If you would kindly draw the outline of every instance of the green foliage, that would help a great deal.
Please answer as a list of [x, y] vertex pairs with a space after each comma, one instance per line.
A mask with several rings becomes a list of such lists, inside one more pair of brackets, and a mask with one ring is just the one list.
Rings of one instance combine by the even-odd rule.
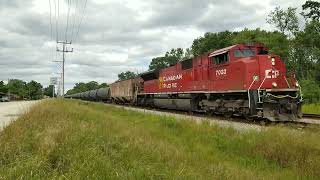
[[28, 95], [29, 99], [35, 100], [37, 99], [41, 99], [43, 95], [42, 90], [42, 86], [41, 84], [37, 82], [32, 80], [33, 81], [28, 82], [26, 85], [28, 91]]
[[296, 38], [292, 40], [291, 64], [296, 71], [297, 77], [300, 79], [307, 79], [316, 80], [320, 84], [320, 70], [319, 72], [320, 66], [320, 23], [316, 21], [312, 21], [307, 23], [303, 31], [296, 33]]
[[[49, 85], [48, 87], [44, 88], [44, 95], [51, 97], [53, 97], [54, 85]], [[55, 95], [56, 97], [56, 94]]]
[[314, 80], [301, 80], [300, 83], [302, 88], [303, 98], [306, 99], [306, 103], [319, 102], [320, 102], [320, 84], [318, 83]]
[[107, 83], [103, 83], [99, 85], [99, 88], [104, 88], [108, 87], [108, 84]]
[[72, 89], [68, 90], [66, 94], [68, 95], [78, 93], [87, 91], [97, 89], [102, 87], [106, 87], [109, 86], [105, 83], [103, 83], [99, 85], [99, 83], [95, 81], [91, 81], [87, 83], [80, 82], [75, 84], [75, 85]]
[[87, 86], [88, 90], [92, 90], [100, 88], [99, 87], [99, 83], [98, 83], [95, 81], [91, 81], [87, 83], [86, 84], [86, 88]]
[[187, 50], [185, 55], [183, 48], [178, 48], [176, 49], [171, 49], [171, 51], [170, 52], [166, 52], [165, 56], [161, 57], [157, 57], [153, 58], [151, 62], [150, 61], [149, 70], [151, 70], [160, 69], [168, 67], [176, 64], [178, 61], [191, 56], [190, 51], [190, 49]]
[[304, 12], [301, 13], [304, 17], [308, 19], [308, 18], [316, 21], [319, 21], [320, 17], [320, 2], [308, 0], [308, 1], [304, 2], [306, 3], [302, 5], [302, 8]]
[[289, 41], [286, 35], [283, 33], [275, 31], [273, 32], [268, 31], [258, 28], [254, 30], [245, 29], [239, 32], [235, 33], [235, 34], [232, 40], [232, 44], [247, 43], [262, 43], [268, 47], [269, 48], [269, 52], [278, 55], [286, 62], [288, 61], [289, 47]]
[[320, 114], [320, 103], [313, 103], [309, 104], [303, 104], [302, 108], [302, 112], [304, 113], [315, 114]]
[[23, 98], [27, 96], [28, 92], [27, 91], [26, 82], [23, 81], [18, 79], [11, 79], [7, 85], [8, 88], [8, 92], [9, 90], [11, 94], [14, 94], [19, 96]]
[[271, 127], [258, 131], [236, 130], [229, 128], [223, 128], [207, 123], [200, 124], [195, 122], [184, 120], [177, 121], [174, 117], [159, 116], [135, 112], [94, 103], [86, 103], [79, 101], [52, 100], [41, 102], [24, 115], [3, 130], [0, 134], [0, 179], [140, 179], [320, 179], [320, 136], [319, 131], [313, 131], [307, 128], [299, 130], [283, 127]]
[[149, 66], [149, 70], [151, 70], [162, 69], [170, 66], [170, 65], [167, 61], [165, 57], [156, 57], [152, 59]]
[[194, 57], [193, 53], [191, 48], [187, 48], [185, 49], [184, 58], [183, 56], [182, 60], [190, 59]]
[[130, 79], [137, 77], [137, 74], [133, 72], [129, 71], [125, 71], [127, 72], [123, 72], [119, 74], [118, 75], [118, 80], [120, 81]]
[[211, 51], [219, 49], [232, 45], [233, 43], [232, 41], [234, 37], [234, 33], [227, 31], [223, 31], [225, 32], [216, 32], [218, 33], [209, 32], [205, 33], [203, 37], [199, 37], [193, 41], [191, 48], [194, 56], [197, 56], [205, 53]]
[[0, 92], [3, 93], [7, 93], [8, 92], [8, 88], [4, 83], [3, 81], [0, 81]]
[[0, 92], [7, 93], [11, 92], [10, 93], [11, 95], [15, 95], [21, 97], [19, 98], [36, 99], [41, 99], [43, 94], [42, 91], [42, 85], [39, 83], [33, 80], [27, 83], [24, 81], [17, 79], [11, 79], [8, 84], [5, 85], [3, 81], [0, 81]]
[[281, 9], [280, 7], [276, 7], [274, 11], [270, 11], [272, 12], [268, 15], [267, 21], [268, 23], [273, 25], [279, 29], [282, 33], [288, 32], [293, 34], [298, 31], [298, 18], [296, 14], [296, 10], [297, 8], [288, 7], [288, 9], [286, 10]]

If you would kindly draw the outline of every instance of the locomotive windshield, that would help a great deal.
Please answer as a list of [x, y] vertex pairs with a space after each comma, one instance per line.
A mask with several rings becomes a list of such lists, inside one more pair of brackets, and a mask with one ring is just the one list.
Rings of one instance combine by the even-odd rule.
[[240, 50], [234, 50], [234, 57], [240, 58], [245, 57], [250, 57], [255, 55], [255, 51], [251, 49], [246, 49], [242, 50], [238, 49]]

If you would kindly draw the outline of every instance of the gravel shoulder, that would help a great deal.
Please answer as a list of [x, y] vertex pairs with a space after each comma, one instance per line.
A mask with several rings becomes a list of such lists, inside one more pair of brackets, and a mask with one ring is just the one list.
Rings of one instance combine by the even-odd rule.
[[177, 114], [169, 112], [165, 112], [145, 109], [132, 107], [122, 106], [110, 104], [105, 104], [108, 106], [113, 106], [119, 108], [123, 108], [123, 109], [146, 113], [167, 116], [172, 116], [179, 120], [191, 120], [196, 122], [197, 123], [201, 123], [205, 121], [209, 122], [211, 126], [212, 125], [217, 125], [221, 127], [232, 128], [233, 128], [240, 132], [243, 131], [251, 131], [249, 130], [261, 131], [266, 128], [266, 127], [254, 124], [252, 124], [237, 122], [224, 120], [211, 118], [202, 117], [198, 117], [189, 115]]
[[312, 124], [320, 125], [320, 120], [317, 120], [309, 118], [303, 118], [298, 121], [300, 122]]
[[15, 120], [22, 114], [26, 112], [27, 112], [30, 107], [40, 101], [13, 101], [11, 102], [0, 102], [0, 131], [6, 126], [8, 125]]

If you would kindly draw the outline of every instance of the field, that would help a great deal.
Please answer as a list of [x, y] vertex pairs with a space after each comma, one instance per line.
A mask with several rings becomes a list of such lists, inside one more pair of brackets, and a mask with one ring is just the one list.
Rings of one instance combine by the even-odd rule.
[[302, 107], [302, 109], [303, 113], [318, 114], [320, 114], [320, 103], [315, 103], [311, 104], [304, 104]]
[[0, 179], [55, 179], [59, 178], [64, 179], [320, 179], [320, 134], [318, 130], [310, 129], [296, 129], [285, 127], [271, 127], [261, 132], [253, 131], [240, 132], [230, 128], [223, 128], [216, 126], [211, 126], [206, 122], [199, 124], [190, 121], [176, 120], [171, 117], [160, 116], [128, 111], [95, 103], [84, 102], [75, 100], [46, 100], [32, 108], [29, 112], [0, 132]]

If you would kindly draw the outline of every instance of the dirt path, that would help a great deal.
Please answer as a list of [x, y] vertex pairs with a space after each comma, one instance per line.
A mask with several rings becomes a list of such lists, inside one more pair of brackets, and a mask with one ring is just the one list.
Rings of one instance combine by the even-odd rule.
[[19, 116], [25, 112], [33, 105], [39, 101], [14, 101], [12, 102], [0, 102], [0, 131], [6, 126], [10, 124], [12, 121], [16, 120]]

